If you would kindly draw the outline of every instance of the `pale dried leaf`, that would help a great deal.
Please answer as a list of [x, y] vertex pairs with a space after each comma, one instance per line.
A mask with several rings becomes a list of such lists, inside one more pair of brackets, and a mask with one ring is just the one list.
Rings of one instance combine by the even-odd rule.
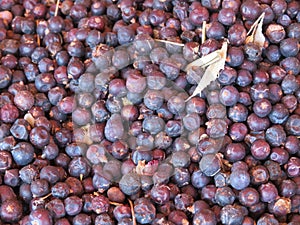
[[264, 46], [265, 41], [265, 37], [262, 30], [263, 22], [265, 14], [266, 13], [262, 13], [262, 14], [255, 22], [251, 27], [247, 35], [249, 35], [246, 39], [246, 43], [252, 42], [256, 44], [261, 48], [265, 47]]
[[218, 49], [217, 51], [215, 51], [196, 60], [195, 60], [187, 65], [184, 69], [185, 72], [187, 72], [190, 68], [195, 66], [200, 67], [205, 67], [209, 64], [214, 60], [217, 58], [218, 59], [220, 59], [220, 54]]
[[263, 48], [264, 46], [265, 41], [265, 37], [262, 31], [263, 19], [263, 17], [257, 27], [257, 31], [255, 32], [254, 39], [254, 43], [259, 44], [257, 45], [261, 47], [259, 48]]
[[[218, 56], [210, 60], [212, 61], [205, 63], [209, 65], [205, 71], [205, 72], [202, 78], [198, 84], [192, 95], [185, 101], [187, 101], [191, 98], [201, 93], [203, 89], [205, 89], [212, 81], [216, 80], [219, 74], [220, 70], [224, 69], [226, 58], [227, 52], [227, 48], [228, 44], [227, 41], [224, 41], [221, 49], [214, 52], [214, 53], [218, 54], [216, 55]], [[216, 59], [217, 57], [217, 61]]]

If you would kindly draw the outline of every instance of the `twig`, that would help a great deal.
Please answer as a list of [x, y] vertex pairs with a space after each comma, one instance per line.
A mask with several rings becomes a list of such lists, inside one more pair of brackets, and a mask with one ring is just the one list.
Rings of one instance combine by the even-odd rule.
[[202, 44], [205, 42], [206, 38], [206, 21], [204, 21], [202, 25], [202, 34], [201, 38], [202, 40], [201, 39]]
[[130, 205], [132, 216], [133, 221], [133, 225], [137, 225], [135, 216], [133, 204], [131, 200], [129, 198], [128, 201]]
[[181, 46], [183, 47], [184, 45], [185, 44], [170, 41], [157, 39], [153, 39], [156, 41], [170, 44]]
[[[44, 200], [51, 196], [53, 194], [51, 193], [50, 193], [45, 196], [38, 198], [40, 200]], [[34, 197], [34, 196], [33, 195], [33, 197]]]
[[110, 201], [109, 203], [112, 205], [116, 206], [120, 206], [124, 204], [121, 203], [115, 202]]
[[58, 12], [58, 11], [60, 0], [57, 0], [56, 5], [55, 12], [54, 16], [57, 16]]
[[40, 37], [37, 33], [37, 43], [39, 47], [40, 45]]
[[[40, 37], [38, 33], [37, 35], [37, 43], [39, 47], [40, 45]], [[39, 20], [36, 21], [36, 26], [38, 26], [39, 22]]]

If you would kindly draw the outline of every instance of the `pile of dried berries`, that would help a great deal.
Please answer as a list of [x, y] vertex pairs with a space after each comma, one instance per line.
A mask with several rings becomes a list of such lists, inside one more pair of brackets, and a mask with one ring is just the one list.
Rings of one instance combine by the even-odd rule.
[[284, 225], [300, 225], [300, 2], [296, 0], [60, 0], [1, 0], [0, 6], [0, 225], [92, 225], [133, 225], [142, 224], [165, 225]]

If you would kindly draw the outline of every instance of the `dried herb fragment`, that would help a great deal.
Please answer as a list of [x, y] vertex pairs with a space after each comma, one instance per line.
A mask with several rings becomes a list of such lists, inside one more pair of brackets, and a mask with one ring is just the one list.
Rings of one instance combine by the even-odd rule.
[[187, 101], [191, 98], [202, 92], [202, 90], [206, 88], [212, 81], [216, 80], [219, 74], [220, 70], [224, 69], [226, 59], [228, 43], [226, 39], [222, 45], [221, 49], [215, 51], [194, 61], [186, 66], [185, 71], [187, 71], [191, 68], [195, 66], [199, 66], [203, 68], [207, 67], [203, 76], [192, 95], [185, 101]]
[[266, 13], [262, 13], [262, 14], [254, 23], [251, 27], [247, 34], [248, 36], [246, 39], [246, 43], [252, 42], [253, 43], [257, 45], [262, 49], [264, 46], [265, 41], [265, 37], [262, 31], [262, 27], [265, 14]]

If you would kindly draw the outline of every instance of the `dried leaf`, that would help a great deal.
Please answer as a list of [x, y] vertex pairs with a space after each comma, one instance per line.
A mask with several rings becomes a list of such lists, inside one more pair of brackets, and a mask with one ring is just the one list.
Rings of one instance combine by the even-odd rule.
[[192, 66], [201, 66], [203, 67], [208, 66], [203, 76], [192, 95], [185, 101], [187, 101], [193, 97], [201, 93], [203, 89], [205, 89], [212, 81], [216, 80], [219, 74], [220, 70], [224, 69], [226, 58], [227, 52], [227, 48], [228, 44], [227, 41], [224, 41], [221, 49], [215, 51], [211, 53], [210, 54], [200, 58], [200, 59], [196, 60], [187, 66], [186, 69], [190, 68]]
[[220, 51], [218, 50], [216, 51], [215, 51], [196, 60], [187, 65], [184, 70], [186, 72], [192, 67], [196, 66], [197, 67], [205, 67], [212, 62], [212, 61], [217, 59], [218, 60], [220, 59], [220, 55], [218, 51]]
[[252, 42], [259, 46], [261, 48], [265, 47], [264, 46], [265, 41], [265, 37], [262, 31], [262, 27], [265, 14], [266, 13], [262, 13], [262, 14], [254, 23], [251, 27], [247, 34], [247, 35], [251, 35], [246, 38], [246, 43]]

